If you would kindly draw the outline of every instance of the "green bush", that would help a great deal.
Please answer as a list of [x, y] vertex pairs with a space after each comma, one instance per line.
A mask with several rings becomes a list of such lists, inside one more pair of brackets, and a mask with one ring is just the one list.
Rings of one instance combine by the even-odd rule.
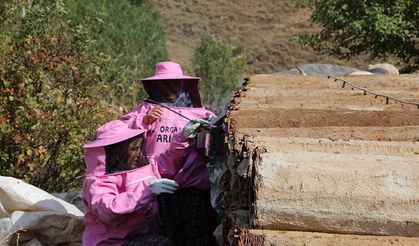
[[82, 158], [82, 145], [93, 137], [95, 127], [117, 116], [116, 110], [102, 99], [109, 97], [109, 82], [110, 78], [106, 68], [111, 59], [95, 50], [94, 41], [91, 36], [92, 27], [98, 23], [91, 20], [82, 20], [75, 22], [68, 18], [62, 0], [48, 6], [35, 5], [25, 9], [25, 15], [20, 15], [23, 5], [9, 2], [4, 9], [8, 16], [24, 16], [18, 18], [10, 18], [2, 21], [1, 25], [8, 25], [1, 34], [0, 44], [0, 174], [20, 178], [50, 192], [79, 189], [82, 179], [75, 177], [83, 175], [84, 165]]
[[79, 19], [86, 16], [101, 20], [92, 32], [93, 37], [96, 41], [95, 48], [107, 54], [112, 58], [113, 66], [108, 68], [112, 73], [111, 80], [112, 90], [108, 98], [113, 104], [117, 104], [126, 108], [130, 109], [139, 102], [140, 96], [144, 95], [142, 87], [138, 81], [142, 78], [150, 76], [154, 71], [154, 65], [160, 61], [167, 60], [167, 52], [165, 44], [164, 30], [162, 28], [159, 21], [159, 16], [153, 5], [152, 0], [121, 0], [117, 1], [101, 0], [67, 0], [66, 3], [68, 14], [74, 18]]
[[317, 33], [302, 35], [299, 39], [302, 44], [308, 45], [319, 51], [331, 54], [336, 55], [340, 58], [350, 58], [357, 55], [365, 53], [372, 55], [372, 57], [380, 58], [397, 57], [404, 67], [404, 72], [411, 72], [419, 69], [419, 47], [418, 43], [419, 31], [419, 1], [415, 0], [398, 0], [392, 1], [370, 0], [295, 0], [301, 5], [311, 8], [313, 12], [311, 19], [323, 26], [321, 31]]
[[225, 44], [217, 41], [209, 35], [206, 34], [201, 37], [201, 44], [195, 52], [193, 60], [194, 72], [196, 75], [202, 78], [200, 85], [200, 90], [203, 101], [203, 103], [215, 112], [219, 113], [222, 111], [222, 107], [228, 102], [233, 95], [234, 90], [238, 87], [244, 75], [249, 69], [248, 63], [250, 62], [250, 57], [245, 54], [239, 54], [239, 50], [235, 48], [229, 43]]
[[16, 0], [3, 0], [0, 5], [0, 174], [20, 178], [50, 192], [67, 191], [80, 188], [84, 171], [82, 145], [94, 137], [94, 130], [101, 124], [117, 117], [121, 110], [121, 106], [130, 110], [133, 105], [137, 104], [143, 92], [137, 80], [153, 73], [155, 63], [167, 59], [163, 31], [160, 25], [158, 15], [150, 0], [124, 0], [118, 1], [96, 0], [66, 0], [64, 6], [63, 1], [51, 0], [28, 1]]

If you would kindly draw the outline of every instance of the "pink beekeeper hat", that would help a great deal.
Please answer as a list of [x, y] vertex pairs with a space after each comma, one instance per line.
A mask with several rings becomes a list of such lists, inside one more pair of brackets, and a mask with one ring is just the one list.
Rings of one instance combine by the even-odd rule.
[[155, 68], [155, 72], [154, 76], [142, 79], [142, 81], [163, 80], [184, 80], [182, 79], [189, 80], [200, 80], [200, 78], [198, 77], [185, 76], [183, 73], [181, 66], [178, 63], [167, 61], [163, 62], [161, 62], [156, 64]]
[[142, 129], [130, 129], [126, 124], [119, 120], [115, 120], [107, 123], [98, 128], [96, 132], [96, 139], [88, 143], [83, 146], [85, 148], [89, 148], [100, 147], [114, 144], [123, 141], [141, 134], [146, 131]]

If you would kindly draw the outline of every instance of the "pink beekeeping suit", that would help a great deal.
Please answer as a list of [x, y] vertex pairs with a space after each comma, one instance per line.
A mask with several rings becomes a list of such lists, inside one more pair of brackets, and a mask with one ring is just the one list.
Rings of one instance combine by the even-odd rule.
[[148, 188], [150, 181], [160, 177], [155, 162], [142, 167], [130, 170], [108, 174], [105, 174], [105, 152], [103, 147], [95, 148], [85, 149], [85, 161], [87, 165], [87, 171], [83, 187], [83, 200], [86, 211], [85, 218], [85, 231], [83, 235], [83, 245], [123, 245], [125, 239], [140, 234], [145, 235], [155, 233], [158, 224], [157, 205], [155, 197]]
[[[147, 154], [150, 159], [156, 159], [160, 155], [166, 152], [169, 148], [175, 134], [181, 132], [183, 128], [188, 122], [188, 120], [166, 108], [162, 108], [163, 110], [162, 117], [148, 126], [143, 124], [142, 120], [149, 110], [158, 105], [146, 102], [142, 102], [131, 112], [121, 117], [120, 120], [124, 121], [131, 128], [136, 129], [140, 128], [147, 129]], [[209, 188], [208, 171], [206, 165], [209, 159], [204, 156], [203, 149], [191, 148], [184, 163], [178, 163], [175, 165], [169, 158], [163, 158], [158, 163], [159, 171], [162, 177], [175, 180], [181, 188], [188, 188], [205, 189]], [[203, 118], [210, 116], [215, 117], [215, 114], [204, 108], [193, 108], [169, 107], [173, 110], [185, 116], [190, 119]], [[186, 146], [179, 146], [180, 149]]]
[[[158, 171], [157, 161], [167, 161], [176, 166], [184, 162], [185, 158], [193, 147], [194, 141], [183, 138], [182, 131], [174, 137], [168, 152], [161, 155], [157, 158], [150, 158], [150, 164], [134, 169], [106, 174], [105, 153], [104, 147], [87, 147], [88, 144], [84, 146], [84, 156], [87, 167], [83, 187], [82, 195], [86, 213], [85, 216], [85, 230], [83, 236], [83, 245], [121, 245], [131, 238], [140, 235], [151, 235], [159, 232], [157, 204], [156, 198], [149, 188], [150, 182], [161, 177]], [[131, 131], [144, 132], [144, 130], [129, 130]], [[118, 122], [127, 128], [126, 124]], [[122, 134], [116, 134], [118, 137]]]

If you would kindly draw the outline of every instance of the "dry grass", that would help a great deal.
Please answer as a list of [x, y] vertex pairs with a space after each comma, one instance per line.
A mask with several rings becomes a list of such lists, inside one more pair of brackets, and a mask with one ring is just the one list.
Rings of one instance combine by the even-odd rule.
[[245, 0], [235, 1], [213, 0], [209, 1], [205, 0], [155, 0], [155, 4], [162, 17], [162, 23], [167, 33], [167, 44], [170, 58], [190, 67], [192, 55], [199, 44], [201, 35], [206, 32], [215, 36], [222, 41], [232, 40], [240, 49], [251, 54], [253, 59], [252, 69], [254, 73], [271, 73], [294, 68], [299, 65], [309, 63], [325, 63], [351, 66], [361, 69], [367, 69], [368, 64], [379, 62], [372, 61], [365, 56], [350, 60], [339, 60], [330, 56], [316, 54], [310, 47], [302, 47], [291, 39], [300, 34], [311, 32], [320, 28], [310, 22], [310, 11], [297, 8], [292, 0], [263, 0], [257, 1]]

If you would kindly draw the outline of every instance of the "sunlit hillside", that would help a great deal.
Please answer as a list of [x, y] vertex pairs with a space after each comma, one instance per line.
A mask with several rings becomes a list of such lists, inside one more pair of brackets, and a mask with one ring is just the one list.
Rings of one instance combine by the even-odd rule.
[[364, 57], [351, 60], [339, 60], [330, 56], [316, 54], [311, 48], [301, 46], [292, 40], [296, 35], [313, 31], [319, 28], [310, 22], [310, 11], [297, 8], [293, 0], [269, 0], [251, 1], [247, 0], [235, 1], [214, 0], [210, 1], [204, 0], [191, 1], [187, 0], [156, 0], [155, 4], [162, 17], [162, 21], [167, 37], [167, 44], [170, 58], [190, 66], [194, 50], [198, 46], [201, 35], [207, 32], [217, 37], [222, 41], [233, 40], [236, 46], [251, 54], [253, 58], [252, 68], [254, 73], [270, 73], [292, 68], [305, 63], [322, 63], [343, 64], [361, 69], [366, 69], [368, 65], [373, 62]]

